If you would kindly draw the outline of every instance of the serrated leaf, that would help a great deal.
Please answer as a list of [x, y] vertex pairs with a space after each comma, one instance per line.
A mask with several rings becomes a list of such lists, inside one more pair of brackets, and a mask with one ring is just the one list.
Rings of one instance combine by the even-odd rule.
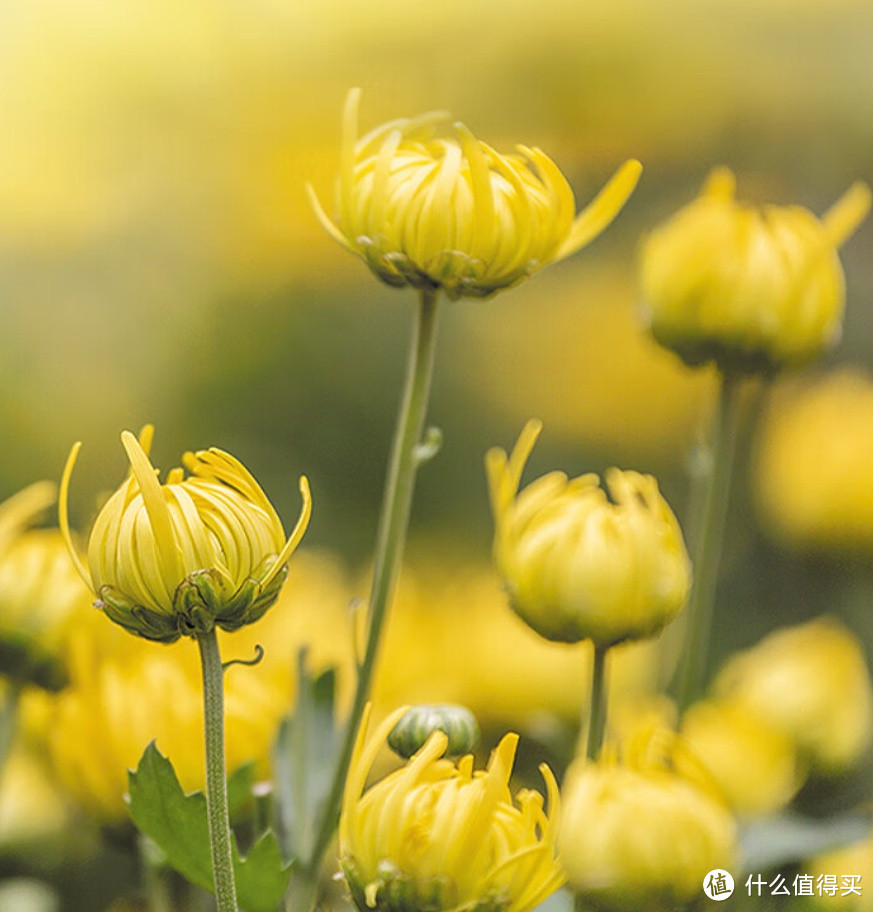
[[298, 687], [296, 708], [281, 724], [275, 748], [276, 783], [282, 844], [287, 857], [310, 861], [321, 812], [331, 785], [342, 733], [335, 725], [334, 710], [336, 679], [335, 671], [331, 669], [314, 678], [307, 673], [305, 650], [301, 650], [298, 659]]
[[753, 863], [755, 870], [765, 870], [803, 861], [817, 855], [836, 850], [870, 836], [871, 821], [869, 817], [858, 813], [844, 814], [821, 820], [804, 817], [795, 813], [784, 813], [746, 824], [741, 830], [741, 849], [746, 868]]
[[[143, 753], [136, 771], [129, 771], [129, 811], [137, 827], [160, 847], [173, 867], [194, 884], [210, 892], [214, 892], [206, 800], [202, 792], [184, 793], [169, 759], [163, 756], [152, 741]], [[267, 831], [258, 840], [246, 858], [241, 858], [234, 838], [232, 842], [233, 860], [239, 906], [247, 912], [275, 912], [284, 893], [290, 874], [290, 867], [283, 867], [280, 849], [272, 832]], [[247, 774], [243, 773], [239, 781], [244, 781]]]

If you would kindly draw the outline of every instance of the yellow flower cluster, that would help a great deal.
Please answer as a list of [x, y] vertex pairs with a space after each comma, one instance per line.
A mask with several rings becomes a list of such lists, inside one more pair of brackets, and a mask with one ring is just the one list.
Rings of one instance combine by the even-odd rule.
[[445, 290], [449, 297], [484, 297], [517, 283], [541, 267], [574, 253], [602, 232], [621, 209], [637, 183], [642, 166], [634, 160], [625, 163], [591, 204], [574, 219], [574, 194], [556, 165], [539, 149], [519, 145], [517, 154], [503, 155], [475, 137], [463, 123], [453, 123], [450, 136], [438, 136], [437, 127], [450, 119], [441, 111], [409, 119], [391, 121], [358, 138], [357, 124], [360, 90], [352, 90], [345, 105], [337, 194], [338, 225], [324, 211], [310, 186], [310, 200], [323, 226], [339, 244], [362, 258], [378, 278], [390, 285]]
[[690, 565], [679, 524], [651, 476], [611, 469], [605, 477], [612, 501], [592, 473], [570, 480], [561, 472], [548, 473], [518, 493], [522, 472], [542, 426], [532, 421], [524, 429], [510, 457], [501, 449], [492, 449], [486, 457], [490, 494], [496, 529], [494, 547], [495, 563], [505, 582], [513, 609], [540, 634], [551, 640], [574, 642], [587, 638], [604, 645], [655, 635], [683, 609], [690, 584]]
[[340, 849], [343, 867], [353, 897], [361, 912], [373, 909], [394, 912], [416, 912], [424, 908], [447, 912], [494, 910], [498, 912], [526, 912], [540, 903], [562, 884], [564, 878], [555, 854], [555, 833], [559, 796], [554, 777], [546, 765], [540, 767], [548, 788], [549, 810], [546, 814], [541, 794], [524, 789], [513, 798], [508, 787], [519, 736], [508, 733], [495, 750], [486, 771], [474, 771], [472, 754], [455, 763], [443, 758], [449, 739], [437, 730], [407, 763], [364, 792], [364, 786], [376, 756], [391, 729], [406, 711], [405, 707], [390, 715], [368, 741], [366, 719], [360, 731], [346, 784], [340, 828]]

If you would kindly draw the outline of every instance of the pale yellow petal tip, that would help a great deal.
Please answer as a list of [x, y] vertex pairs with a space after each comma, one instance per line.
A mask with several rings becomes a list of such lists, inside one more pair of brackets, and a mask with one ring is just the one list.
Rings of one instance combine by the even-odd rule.
[[869, 186], [861, 180], [852, 185], [828, 211], [823, 218], [823, 222], [828, 235], [834, 246], [838, 247], [846, 241], [867, 216], [871, 207], [871, 192]]
[[701, 195], [726, 200], [732, 200], [736, 193], [736, 178], [733, 172], [725, 166], [718, 166], [711, 171], [706, 180], [701, 191]]

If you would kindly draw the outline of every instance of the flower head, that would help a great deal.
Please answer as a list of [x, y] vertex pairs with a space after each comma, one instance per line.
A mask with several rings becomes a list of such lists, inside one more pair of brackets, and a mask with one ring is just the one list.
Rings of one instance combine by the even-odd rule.
[[569, 883], [592, 909], [631, 912], [642, 908], [670, 912], [690, 906], [700, 892], [705, 874], [713, 868], [730, 867], [736, 855], [736, 823], [708, 781], [705, 769], [695, 767], [695, 761], [672, 732], [654, 729], [639, 734], [619, 761], [613, 753], [594, 763], [580, 758], [570, 766], [562, 791], [564, 803], [558, 843]]
[[67, 516], [67, 491], [79, 444], [72, 449], [61, 484], [60, 525], [75, 564], [106, 616], [135, 634], [164, 642], [211, 630], [214, 625], [229, 631], [258, 620], [274, 602], [287, 573], [287, 561], [305, 532], [311, 511], [311, 499], [306, 478], [299, 480], [304, 506], [294, 530], [287, 540], [279, 517], [259, 485], [243, 465], [231, 455], [215, 448], [182, 456], [188, 475], [180, 468], [173, 469], [162, 486], [147, 455], [153, 429], [144, 430], [145, 446], [127, 430], [121, 437], [132, 472], [99, 512], [89, 539], [87, 569], [73, 547]]
[[858, 759], [873, 737], [873, 689], [863, 650], [856, 637], [834, 618], [823, 617], [803, 624], [775, 631], [751, 649], [733, 656], [716, 678], [716, 693], [751, 709], [773, 729], [788, 735], [802, 757], [822, 771], [839, 771]]
[[445, 290], [450, 297], [483, 297], [513, 285], [541, 267], [572, 254], [600, 234], [616, 216], [635, 187], [642, 167], [636, 161], [626, 162], [589, 206], [574, 218], [574, 195], [557, 166], [541, 150], [518, 145], [516, 154], [503, 155], [475, 137], [464, 124], [454, 122], [447, 136], [438, 135], [437, 126], [450, 118], [443, 111], [391, 121], [358, 138], [357, 121], [360, 90], [350, 92], [344, 110], [340, 173], [336, 195], [338, 224], [329, 219], [309, 186], [310, 199], [321, 224], [342, 246], [361, 257], [378, 278], [391, 285]]
[[448, 736], [436, 730], [421, 749], [403, 766], [364, 792], [365, 782], [375, 757], [394, 724], [406, 711], [405, 707], [385, 720], [374, 738], [366, 742], [366, 716], [360, 730], [345, 790], [340, 830], [342, 863], [353, 897], [361, 912], [373, 909], [394, 912], [470, 912], [487, 909], [496, 912], [527, 912], [546, 898], [564, 882], [554, 849], [558, 794], [555, 778], [545, 764], [541, 768], [549, 794], [549, 814], [544, 811], [542, 796], [537, 791], [521, 790], [514, 803], [508, 784], [519, 736], [508, 733], [493, 753], [486, 771], [473, 771], [473, 755], [467, 755], [456, 764], [444, 758]]
[[690, 565], [679, 525], [651, 476], [611, 469], [605, 476], [612, 502], [593, 473], [569, 480], [563, 472], [548, 473], [518, 493], [522, 471], [542, 426], [534, 420], [525, 427], [510, 457], [501, 448], [488, 451], [486, 462], [495, 528], [494, 552], [496, 565], [506, 584], [513, 609], [535, 630], [549, 639], [572, 642], [588, 638], [605, 645], [656, 634], [683, 608], [690, 584]]
[[751, 370], [767, 369], [810, 361], [837, 341], [841, 332], [845, 293], [843, 271], [836, 251], [868, 213], [871, 191], [863, 183], [854, 184], [821, 220], [799, 206], [757, 208], [735, 201], [735, 179], [731, 172], [721, 167], [711, 174], [698, 198], [649, 235], [642, 246], [641, 279], [646, 321], [655, 339], [694, 366], [713, 359], [721, 365]]

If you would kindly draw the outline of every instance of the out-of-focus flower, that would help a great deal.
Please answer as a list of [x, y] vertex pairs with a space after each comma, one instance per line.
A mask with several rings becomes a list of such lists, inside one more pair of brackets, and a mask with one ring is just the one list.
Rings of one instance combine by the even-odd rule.
[[849, 370], [836, 373], [790, 397], [779, 397], [768, 412], [762, 428], [756, 475], [757, 497], [767, 528], [779, 539], [792, 545], [837, 553], [847, 550], [864, 555], [873, 551], [873, 381], [864, 373]]
[[786, 734], [772, 727], [768, 722], [746, 706], [724, 700], [697, 702], [687, 710], [682, 719], [681, 735], [687, 745], [704, 763], [721, 789], [731, 808], [739, 817], [749, 817], [771, 813], [785, 806], [793, 797], [803, 783], [803, 774], [799, 769], [794, 743]]
[[587, 637], [606, 645], [657, 634], [684, 606], [690, 583], [690, 565], [679, 525], [651, 476], [611, 469], [605, 476], [612, 502], [593, 473], [569, 480], [563, 472], [553, 472], [541, 477], [518, 494], [522, 472], [542, 425], [532, 421], [525, 427], [510, 457], [498, 447], [488, 452], [486, 462], [495, 528], [494, 556], [497, 567], [506, 584], [513, 609], [540, 634], [551, 640], [574, 642]]
[[131, 465], [131, 473], [103, 507], [90, 534], [87, 570], [73, 546], [67, 516], [66, 501], [70, 477], [80, 445], [75, 444], [63, 473], [59, 511], [61, 528], [76, 566], [106, 615], [132, 633], [164, 643], [210, 630], [215, 626], [229, 631], [257, 621], [275, 601], [287, 574], [287, 562], [305, 532], [312, 507], [307, 478], [301, 477], [302, 512], [287, 542], [282, 524], [270, 501], [245, 467], [231, 455], [216, 448], [182, 455], [190, 475], [186, 479], [182, 468], [173, 469], [162, 486], [147, 455], [153, 430], [149, 426], [144, 432], [145, 447], [132, 433], [124, 431], [121, 438]]
[[4, 764], [0, 784], [0, 845], [5, 846], [32, 842], [36, 844], [61, 831], [67, 820], [67, 806], [40, 758], [19, 738]]
[[[506, 595], [492, 569], [478, 566], [463, 568], [420, 565], [401, 574], [374, 686], [375, 703], [384, 709], [411, 702], [454, 702], [469, 707], [483, 724], [503, 730], [546, 731], [562, 721], [576, 725], [589, 695], [592, 651], [587, 643], [571, 644], [548, 642], [506, 608]], [[628, 643], [615, 649], [609, 667], [609, 694], [618, 704], [632, 695], [651, 691], [665, 681], [671, 669], [657, 642]], [[270, 613], [264, 623], [273, 621]]]
[[445, 290], [451, 299], [465, 296], [483, 297], [513, 285], [545, 265], [574, 253], [602, 232], [621, 209], [637, 183], [642, 166], [637, 161], [627, 161], [590, 205], [574, 218], [574, 194], [557, 166], [541, 150], [518, 145], [516, 154], [503, 155], [475, 137], [463, 123], [453, 123], [449, 137], [438, 136], [437, 126], [450, 120], [445, 112], [434, 112], [414, 118], [391, 121], [357, 138], [357, 120], [360, 90], [350, 92], [344, 110], [340, 173], [336, 193], [338, 225], [325, 213], [311, 188], [309, 192], [315, 212], [328, 233], [341, 245], [362, 258], [378, 278], [391, 285]]
[[[185, 791], [204, 788], [202, 697], [199, 665], [193, 651], [179, 647], [160, 651], [141, 641], [130, 640], [119, 656], [102, 655], [101, 645], [91, 638], [75, 634], [70, 645], [70, 686], [53, 698], [46, 727], [48, 752], [56, 778], [79, 804], [98, 820], [113, 823], [127, 818], [123, 797], [127, 789], [127, 771], [135, 768], [144, 749], [153, 740], [170, 759]], [[234, 667], [225, 676], [225, 715], [227, 761], [230, 771], [248, 762], [258, 762], [257, 774], [268, 775], [267, 760], [278, 723], [291, 697], [268, 676], [258, 675], [258, 669]]]
[[508, 733], [492, 754], [487, 770], [474, 772], [472, 755], [466, 755], [456, 764], [444, 758], [448, 738], [437, 730], [411, 760], [364, 792], [365, 783], [376, 755], [405, 708], [387, 717], [373, 738], [367, 741], [366, 715], [358, 737], [345, 790], [340, 829], [340, 848], [343, 868], [354, 899], [361, 912], [372, 909], [411, 912], [425, 908], [437, 912], [484, 909], [502, 912], [524, 912], [539, 904], [561, 885], [564, 878], [555, 855], [555, 825], [559, 799], [556, 780], [547, 766], [540, 766], [548, 789], [549, 811], [546, 815], [542, 796], [534, 790], [521, 790], [513, 799], [508, 786], [519, 736]]
[[2, 672], [8, 676], [49, 688], [58, 686], [64, 676], [57, 659], [68, 623], [76, 608], [88, 607], [89, 594], [70, 563], [64, 542], [57, 530], [27, 528], [55, 499], [55, 485], [45, 482], [30, 486], [0, 505], [0, 647]]
[[691, 366], [714, 360], [723, 367], [764, 370], [810, 361], [837, 341], [841, 332], [845, 293], [844, 278], [837, 250], [868, 213], [871, 192], [863, 183], [854, 184], [820, 221], [807, 210], [797, 206], [755, 208], [735, 201], [735, 176], [722, 167], [711, 174], [698, 198], [645, 238], [641, 256], [641, 280], [646, 322], [657, 341], [676, 352]]
[[873, 835], [863, 840], [843, 848], [813, 858], [807, 866], [805, 873], [813, 878], [815, 893], [815, 908], [838, 910], [842, 912], [871, 912], [873, 908], [873, 891], [867, 889], [873, 880]]
[[674, 734], [657, 728], [628, 745], [621, 762], [608, 753], [595, 763], [581, 758], [570, 766], [563, 788], [563, 807], [558, 844], [569, 883], [591, 908], [601, 910], [637, 910], [641, 908], [669, 912], [687, 907], [699, 896], [705, 874], [713, 868], [730, 867], [736, 852], [736, 825], [716, 790], [707, 788], [705, 770], [690, 776], [692, 761]]
[[857, 760], [870, 741], [873, 733], [873, 693], [868, 669], [860, 643], [841, 623], [832, 618], [823, 617], [810, 622], [771, 633], [756, 646], [731, 658], [716, 678], [716, 693], [748, 707], [773, 728], [791, 738], [801, 756], [823, 772], [837, 772]]

